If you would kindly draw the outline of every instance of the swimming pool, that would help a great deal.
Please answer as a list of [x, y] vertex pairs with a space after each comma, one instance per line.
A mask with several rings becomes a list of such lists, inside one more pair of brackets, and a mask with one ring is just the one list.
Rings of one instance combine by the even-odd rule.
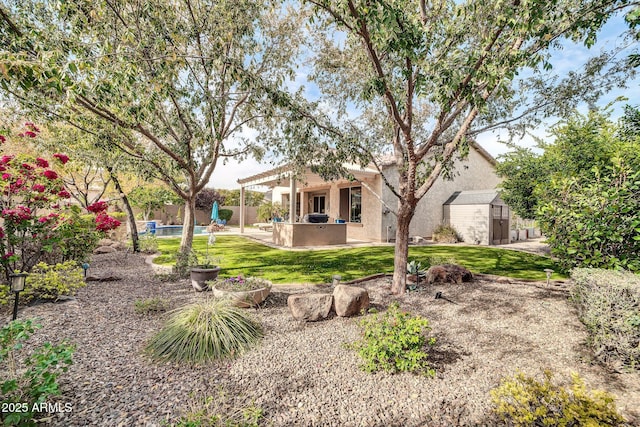
[[[183, 225], [169, 225], [167, 226], [157, 226], [155, 229], [155, 237], [176, 236], [181, 236], [183, 228]], [[194, 228], [194, 235], [199, 234], [207, 234], [206, 226], [199, 226], [195, 225]], [[145, 235], [147, 232], [147, 230], [137, 233], [140, 235]]]

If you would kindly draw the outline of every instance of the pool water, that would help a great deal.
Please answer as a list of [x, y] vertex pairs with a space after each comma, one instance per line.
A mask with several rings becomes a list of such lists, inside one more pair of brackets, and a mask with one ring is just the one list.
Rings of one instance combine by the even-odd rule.
[[[170, 225], [168, 226], [157, 226], [155, 230], [155, 237], [173, 236], [181, 236], [183, 228], [183, 225]], [[195, 225], [194, 228], [194, 235], [199, 234], [206, 234], [207, 232], [205, 226], [199, 226]], [[144, 235], [147, 231], [146, 230], [138, 233], [140, 235]]]

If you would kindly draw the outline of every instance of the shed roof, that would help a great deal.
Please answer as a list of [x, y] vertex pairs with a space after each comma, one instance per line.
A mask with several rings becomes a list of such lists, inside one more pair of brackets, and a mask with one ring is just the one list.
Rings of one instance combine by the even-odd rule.
[[448, 200], [444, 202], [444, 205], [469, 205], [504, 204], [502, 200], [500, 199], [498, 190], [494, 189], [489, 190], [478, 190], [460, 191], [454, 192]]

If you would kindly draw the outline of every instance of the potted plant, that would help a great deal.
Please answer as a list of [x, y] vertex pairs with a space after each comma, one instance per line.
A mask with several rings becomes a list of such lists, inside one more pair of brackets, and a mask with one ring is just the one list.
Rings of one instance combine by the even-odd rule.
[[209, 282], [208, 284], [211, 288], [215, 297], [220, 298], [228, 298], [232, 300], [233, 304], [239, 307], [255, 307], [264, 301], [271, 291], [272, 283], [265, 279], [254, 277], [244, 277], [240, 275], [239, 276], [222, 279], [217, 279]]
[[214, 245], [216, 241], [216, 237], [214, 233], [210, 233], [207, 241], [206, 254], [203, 260], [199, 262], [198, 255], [192, 251], [191, 256], [187, 263], [190, 267], [190, 275], [192, 287], [198, 292], [207, 291], [208, 287], [207, 282], [216, 279], [221, 269], [218, 265], [220, 261], [220, 258], [210, 256], [209, 249], [209, 245]]

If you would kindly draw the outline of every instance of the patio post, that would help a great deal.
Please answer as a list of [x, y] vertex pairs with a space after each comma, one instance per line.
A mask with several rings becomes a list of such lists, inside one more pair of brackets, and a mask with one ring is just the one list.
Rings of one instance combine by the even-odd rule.
[[245, 217], [245, 187], [241, 185], [240, 192], [240, 201], [239, 203], [240, 207], [239, 211], [240, 233], [244, 233]]
[[289, 221], [291, 224], [295, 223], [296, 209], [296, 182], [293, 173], [290, 176], [290, 187], [289, 210]]

